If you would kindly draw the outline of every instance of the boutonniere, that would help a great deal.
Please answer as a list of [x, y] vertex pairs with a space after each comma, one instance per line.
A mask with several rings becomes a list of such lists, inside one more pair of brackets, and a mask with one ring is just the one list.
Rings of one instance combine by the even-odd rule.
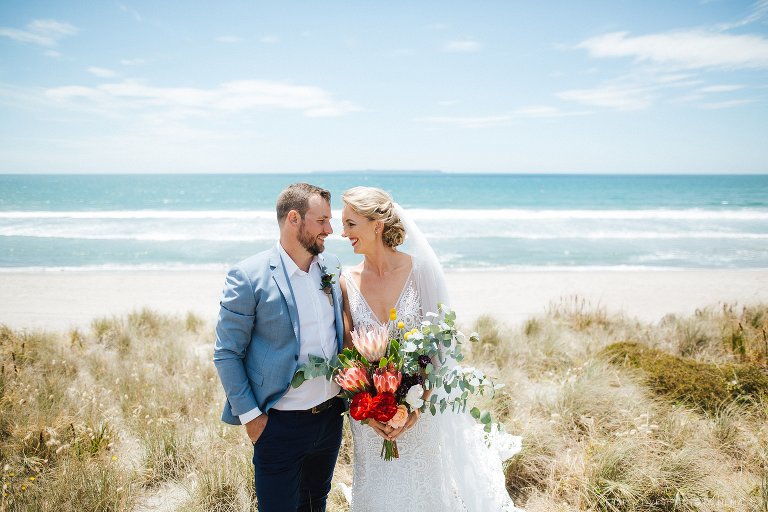
[[329, 304], [333, 306], [332, 286], [335, 282], [334, 278], [335, 274], [331, 273], [328, 273], [327, 269], [323, 264], [318, 263], [319, 266], [322, 273], [321, 278], [321, 286], [320, 290], [324, 291], [329, 300]]

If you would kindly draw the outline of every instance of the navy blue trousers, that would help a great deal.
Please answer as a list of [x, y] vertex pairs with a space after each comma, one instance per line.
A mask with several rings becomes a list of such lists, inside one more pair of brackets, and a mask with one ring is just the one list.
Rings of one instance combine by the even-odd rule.
[[259, 512], [324, 512], [334, 469], [341, 442], [344, 406], [342, 399], [335, 399], [334, 405], [316, 415], [308, 412], [270, 410], [266, 428], [254, 446], [255, 483]]

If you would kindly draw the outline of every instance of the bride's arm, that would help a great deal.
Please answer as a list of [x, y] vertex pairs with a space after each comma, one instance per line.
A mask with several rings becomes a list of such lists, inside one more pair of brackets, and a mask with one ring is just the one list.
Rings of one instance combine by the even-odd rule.
[[347, 285], [344, 276], [339, 276], [339, 282], [342, 292], [342, 302], [343, 306], [342, 311], [343, 328], [344, 342], [344, 348], [351, 348], [353, 347], [352, 343], [351, 332], [353, 328], [352, 324], [352, 320], [347, 291]]

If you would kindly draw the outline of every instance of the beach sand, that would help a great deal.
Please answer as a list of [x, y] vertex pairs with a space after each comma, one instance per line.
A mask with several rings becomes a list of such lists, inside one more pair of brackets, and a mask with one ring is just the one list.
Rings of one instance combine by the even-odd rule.
[[[691, 270], [687, 271], [609, 271], [455, 272], [446, 274], [453, 303], [461, 325], [467, 325], [480, 315], [489, 314], [510, 325], [516, 325], [534, 315], [544, 312], [550, 303], [578, 296], [611, 312], [621, 312], [644, 321], [656, 322], [667, 314], [692, 314], [696, 309], [725, 302], [743, 304], [768, 303], [768, 270]], [[0, 322], [14, 328], [62, 330], [74, 327], [87, 327], [93, 318], [124, 314], [146, 307], [166, 314], [184, 314], [190, 310], [208, 321], [215, 321], [225, 272], [140, 271], [124, 272], [68, 272], [0, 273]]]

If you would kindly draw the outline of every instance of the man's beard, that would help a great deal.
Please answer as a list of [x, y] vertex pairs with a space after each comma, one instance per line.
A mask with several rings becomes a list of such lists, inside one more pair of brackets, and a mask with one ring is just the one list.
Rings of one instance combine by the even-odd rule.
[[323, 242], [317, 239], [318, 238], [307, 234], [304, 228], [304, 223], [303, 220], [299, 230], [298, 236], [298, 240], [303, 247], [311, 254], [315, 256], [319, 255], [324, 250], [324, 246], [320, 245]]

